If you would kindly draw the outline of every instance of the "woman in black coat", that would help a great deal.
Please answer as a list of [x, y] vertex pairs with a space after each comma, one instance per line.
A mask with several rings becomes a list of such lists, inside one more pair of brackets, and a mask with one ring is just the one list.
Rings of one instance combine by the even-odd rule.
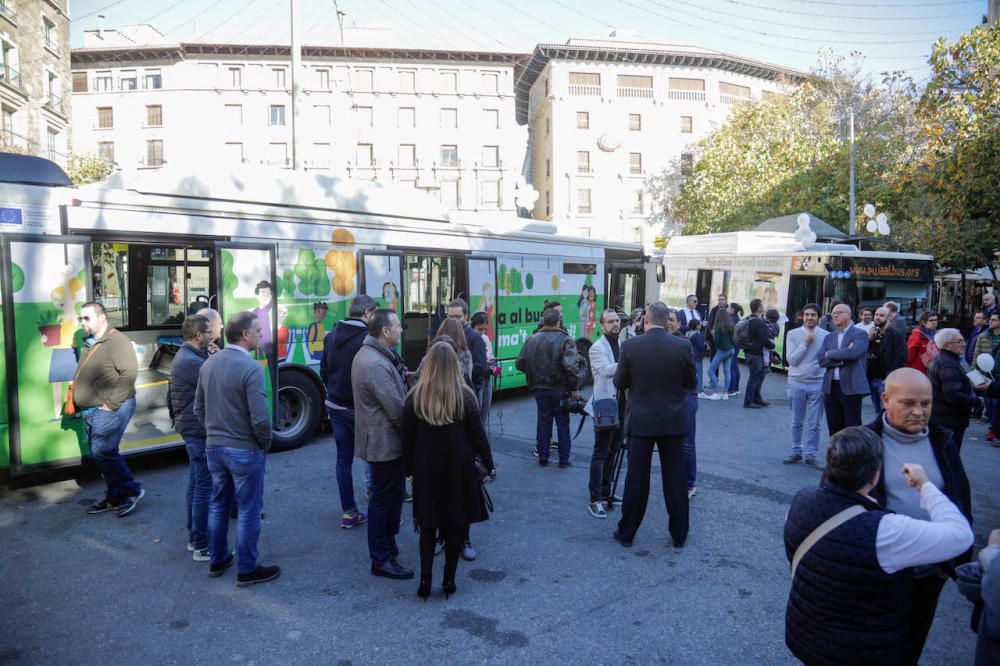
[[442, 589], [447, 596], [455, 592], [455, 573], [468, 525], [488, 518], [474, 461], [478, 454], [487, 470], [493, 470], [493, 461], [488, 441], [478, 413], [478, 399], [462, 378], [457, 355], [449, 344], [438, 342], [429, 349], [417, 384], [406, 400], [402, 420], [402, 436], [405, 473], [413, 479], [413, 516], [420, 530], [420, 552], [421, 574], [418, 596], [426, 599], [430, 592], [436, 532], [440, 533], [445, 543], [445, 562]]

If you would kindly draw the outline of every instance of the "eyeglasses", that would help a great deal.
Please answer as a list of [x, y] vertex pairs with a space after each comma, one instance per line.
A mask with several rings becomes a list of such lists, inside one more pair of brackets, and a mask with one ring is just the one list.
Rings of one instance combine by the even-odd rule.
[[80, 316], [77, 321], [84, 322], [88, 322], [96, 318], [94, 318], [87, 316]]

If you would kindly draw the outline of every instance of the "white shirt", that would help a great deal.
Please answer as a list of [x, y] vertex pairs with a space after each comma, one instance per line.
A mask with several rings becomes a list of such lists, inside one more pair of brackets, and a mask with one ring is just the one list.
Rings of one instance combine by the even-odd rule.
[[[852, 324], [842, 330], [838, 329], [836, 333], [837, 337], [837, 342], [836, 349], [840, 349], [843, 341], [844, 336], [849, 329], [854, 325]], [[840, 366], [834, 368], [833, 381], [840, 381]]]
[[854, 325], [867, 333], [871, 330], [871, 329], [875, 324], [873, 320], [872, 322], [867, 323], [860, 322]]
[[911, 567], [940, 563], [953, 559], [970, 548], [974, 538], [969, 523], [956, 506], [932, 482], [925, 482], [920, 492], [921, 506], [930, 514], [930, 521], [919, 520], [898, 514], [890, 514], [883, 517], [879, 524], [876, 540], [876, 553], [879, 564], [883, 570], [890, 574]]
[[250, 355], [250, 351], [240, 345], [235, 343], [231, 343], [225, 348], [232, 348], [240, 351], [249, 356]]
[[701, 320], [700, 314], [698, 310], [685, 309], [686, 317], [686, 321], [689, 322], [694, 319]]

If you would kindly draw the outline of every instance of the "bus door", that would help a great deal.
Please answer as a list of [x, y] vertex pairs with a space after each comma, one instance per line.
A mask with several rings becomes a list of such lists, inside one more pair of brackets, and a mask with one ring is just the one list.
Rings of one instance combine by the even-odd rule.
[[644, 307], [643, 299], [645, 291], [644, 283], [645, 271], [640, 263], [627, 262], [609, 262], [608, 269], [605, 307], [617, 309], [621, 313], [630, 314], [632, 310]]
[[27, 466], [77, 464], [89, 453], [83, 419], [63, 414], [66, 390], [76, 371], [83, 338], [78, 319], [80, 308], [90, 297], [89, 237], [4, 235], [0, 248], [2, 275], [3, 336], [6, 400], [2, 402], [1, 436], [8, 439], [12, 474], [23, 473]]
[[713, 271], [709, 269], [699, 269], [697, 272], [696, 287], [694, 292], [698, 300], [698, 309], [702, 316], [703, 320], [707, 320], [709, 307], [711, 307], [712, 295]]
[[404, 328], [404, 341], [406, 337], [406, 324], [404, 312], [404, 294], [408, 295], [404, 288], [403, 271], [404, 257], [402, 252], [391, 250], [361, 250], [359, 260], [361, 265], [359, 285], [359, 293], [371, 296], [381, 307], [395, 310]]
[[214, 285], [218, 296], [218, 309], [225, 323], [235, 312], [250, 311], [256, 315], [261, 328], [260, 346], [256, 358], [266, 370], [266, 387], [276, 430], [287, 430], [287, 425], [302, 422], [298, 411], [302, 407], [293, 394], [278, 402], [278, 345], [292, 344], [287, 329], [278, 326], [276, 251], [274, 243], [251, 243], [220, 241], [215, 243], [216, 256]]
[[493, 349], [493, 356], [497, 354], [496, 321], [498, 288], [497, 283], [497, 258], [492, 256], [473, 256], [468, 259], [468, 288], [466, 292], [469, 296], [470, 316], [476, 312], [485, 312], [488, 316], [487, 334]]
[[464, 255], [428, 254], [419, 251], [404, 253], [403, 283], [404, 305], [402, 309], [404, 327], [402, 356], [408, 367], [415, 369], [426, 352], [429, 342], [435, 335], [441, 323], [446, 317], [447, 304], [454, 299], [460, 297], [468, 301], [467, 261]]

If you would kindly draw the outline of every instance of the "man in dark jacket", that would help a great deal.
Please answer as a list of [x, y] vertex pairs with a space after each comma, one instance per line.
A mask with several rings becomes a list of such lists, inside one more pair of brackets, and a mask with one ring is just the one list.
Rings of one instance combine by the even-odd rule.
[[190, 315], [182, 323], [182, 334], [185, 342], [178, 351], [171, 365], [169, 389], [169, 406], [175, 430], [183, 437], [189, 461], [189, 472], [186, 496], [188, 541], [188, 550], [193, 552], [193, 561], [209, 561], [211, 557], [208, 541], [208, 512], [212, 491], [212, 479], [207, 462], [205, 429], [194, 414], [194, 402], [200, 369], [208, 357], [207, 347], [211, 340], [212, 331], [209, 318], [198, 315]]
[[477, 394], [484, 382], [488, 372], [486, 346], [482, 337], [469, 325], [469, 306], [462, 298], [456, 298], [450, 302], [447, 308], [447, 317], [458, 321], [462, 324], [468, 347], [472, 356], [472, 385]]
[[[826, 474], [819, 488], [805, 488], [794, 497], [784, 527], [785, 553], [792, 567], [792, 584], [786, 612], [786, 643], [797, 658], [810, 665], [864, 664], [917, 664], [913, 653], [914, 634], [909, 610], [914, 594], [911, 573], [932, 562], [957, 556], [973, 544], [972, 530], [958, 508], [941, 491], [919, 464], [908, 463], [897, 468], [883, 467], [883, 443], [870, 429], [854, 426], [833, 434], [828, 445]], [[873, 490], [884, 476], [900, 488], [910, 502], [927, 508], [922, 519], [889, 511], [875, 501]]]
[[343, 514], [341, 524], [341, 529], [348, 529], [367, 521], [367, 516], [358, 510], [354, 494], [352, 468], [354, 457], [355, 419], [351, 374], [352, 363], [365, 338], [369, 319], [378, 306], [375, 300], [367, 295], [359, 295], [353, 299], [349, 307], [348, 318], [341, 321], [324, 338], [320, 369], [320, 375], [326, 383], [327, 391], [326, 405], [333, 431], [337, 452], [336, 475]]
[[548, 466], [553, 418], [556, 424], [559, 446], [559, 464], [561, 468], [569, 467], [571, 442], [569, 427], [569, 414], [562, 403], [570, 392], [575, 399], [581, 398], [578, 389], [581, 382], [578, 372], [578, 354], [572, 339], [560, 326], [560, 314], [555, 308], [549, 308], [542, 313], [542, 328], [526, 340], [516, 360], [516, 368], [526, 374], [528, 387], [535, 399], [537, 408], [536, 448], [540, 466]]
[[752, 299], [749, 305], [751, 312], [748, 331], [749, 343], [745, 350], [745, 356], [750, 374], [746, 389], [743, 408], [758, 408], [765, 407], [769, 404], [763, 400], [761, 393], [765, 372], [764, 353], [769, 354], [771, 349], [775, 346], [768, 336], [767, 326], [760, 317], [763, 308], [762, 299]]
[[933, 392], [932, 421], [937, 424], [952, 431], [954, 445], [960, 452], [972, 409], [980, 402], [962, 365], [961, 356], [965, 347], [965, 340], [958, 329], [948, 328], [936, 331], [935, 342], [940, 350], [928, 370], [928, 377], [931, 383]]
[[[955, 504], [971, 526], [972, 519], [970, 486], [959, 453], [952, 440], [951, 432], [931, 421], [933, 394], [930, 381], [922, 372], [904, 366], [887, 376], [883, 401], [884, 411], [878, 419], [867, 426], [881, 438], [884, 448], [882, 470], [899, 470], [906, 463], [921, 464], [931, 482]], [[939, 596], [948, 572], [955, 566], [969, 559], [967, 554], [913, 570], [910, 622], [911, 630], [910, 644], [912, 649], [908, 663], [917, 663], [933, 620]], [[887, 472], [878, 482], [871, 495], [882, 507], [899, 514], [926, 520], [929, 514], [902, 479]]]
[[682, 547], [686, 541], [689, 525], [689, 512], [684, 445], [684, 440], [689, 431], [686, 397], [697, 385], [694, 362], [689, 341], [668, 333], [669, 311], [663, 303], [657, 302], [646, 308], [644, 335], [627, 341], [621, 348], [613, 384], [620, 390], [628, 391], [624, 432], [629, 441], [628, 468], [622, 505], [622, 516], [613, 537], [624, 546], [629, 547], [643, 519], [648, 500], [653, 446], [659, 450], [663, 490], [669, 521], [668, 528], [675, 547]]
[[889, 325], [889, 310], [883, 306], [877, 309], [874, 314], [874, 324], [868, 331], [869, 341], [866, 370], [872, 404], [877, 412], [881, 412], [885, 378], [895, 370], [905, 366], [907, 350], [906, 341], [898, 330]]

